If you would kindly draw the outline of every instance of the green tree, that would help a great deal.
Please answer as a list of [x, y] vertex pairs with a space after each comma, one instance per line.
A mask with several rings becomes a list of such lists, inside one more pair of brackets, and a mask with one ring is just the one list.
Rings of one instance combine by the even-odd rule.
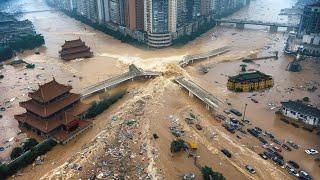
[[218, 172], [214, 172], [211, 167], [205, 166], [201, 168], [201, 170], [203, 177], [204, 180], [225, 180], [225, 178], [222, 174]]
[[246, 69], [247, 65], [246, 64], [242, 64], [240, 66], [241, 68], [241, 72], [246, 72]]
[[23, 154], [23, 149], [20, 147], [15, 147], [12, 151], [10, 156], [12, 160], [17, 158], [18, 157], [22, 154]]
[[34, 139], [34, 138], [30, 138], [26, 140], [23, 144], [22, 148], [24, 152], [28, 151], [29, 150], [38, 144], [37, 140]]
[[303, 100], [305, 102], [309, 102], [310, 101], [309, 97], [304, 97]]
[[184, 146], [185, 143], [184, 140], [180, 139], [179, 140], [175, 140], [171, 142], [171, 146], [170, 149], [172, 153], [176, 153], [181, 151]]
[[85, 115], [85, 118], [91, 118], [95, 117], [100, 114], [105, 110], [110, 107], [110, 106], [116, 102], [125, 95], [126, 91], [122, 91], [118, 93], [101, 101], [97, 103], [94, 103], [88, 110]]
[[11, 58], [13, 57], [13, 52], [11, 48], [9, 47], [0, 47], [0, 62]]

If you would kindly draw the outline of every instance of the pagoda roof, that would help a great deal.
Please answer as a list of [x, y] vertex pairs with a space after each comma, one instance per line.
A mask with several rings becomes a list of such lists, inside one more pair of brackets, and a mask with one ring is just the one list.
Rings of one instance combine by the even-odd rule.
[[15, 118], [17, 120], [22, 123], [25, 123], [45, 133], [49, 133], [50, 132], [61, 125], [62, 125], [62, 121], [60, 119], [56, 119], [44, 120], [36, 117], [27, 113], [23, 113], [25, 114], [16, 115]]
[[62, 45], [62, 49], [74, 48], [75, 47], [84, 46], [85, 44], [80, 38], [79, 39], [67, 41], [64, 42], [66, 43]]
[[42, 117], [47, 117], [57, 112], [67, 106], [70, 105], [80, 99], [80, 95], [78, 94], [70, 93], [69, 96], [63, 98], [58, 100], [51, 103], [45, 104], [41, 104], [32, 99], [29, 100], [25, 102], [20, 102], [20, 106]]
[[58, 83], [53, 77], [53, 80], [49, 82], [39, 86], [39, 89], [33, 92], [31, 92], [27, 95], [31, 98], [42, 103], [47, 102], [65, 93], [70, 91], [73, 88], [70, 86], [65, 85]]
[[67, 49], [63, 49], [63, 50], [59, 52], [61, 56], [68, 54], [76, 53], [85, 52], [89, 52], [90, 50], [90, 48], [86, 46], [78, 46], [80, 47], [76, 47]]
[[79, 58], [88, 58], [92, 57], [93, 53], [89, 51], [87, 51], [85, 52], [75, 53], [63, 55], [60, 57], [64, 60], [71, 60]]
[[257, 82], [261, 80], [268, 79], [272, 78], [272, 77], [263, 73], [259, 71], [251, 71], [253, 72], [249, 72], [241, 73], [235, 76], [229, 77], [229, 80], [236, 82], [244, 82], [248, 81]]

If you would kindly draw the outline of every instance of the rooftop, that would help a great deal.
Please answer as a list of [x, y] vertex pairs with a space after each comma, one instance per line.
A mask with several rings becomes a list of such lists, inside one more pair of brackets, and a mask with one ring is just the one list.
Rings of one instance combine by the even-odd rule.
[[79, 37], [79, 39], [67, 41], [64, 42], [66, 43], [62, 45], [62, 49], [72, 48], [81, 46], [85, 46], [85, 44]]
[[29, 93], [29, 97], [37, 101], [42, 102], [42, 103], [47, 102], [65, 93], [70, 91], [72, 88], [71, 86], [67, 86], [59, 83], [53, 78], [53, 80], [49, 82], [39, 86], [39, 89], [33, 92]]
[[25, 108], [30, 111], [42, 117], [47, 117], [59, 111], [63, 108], [72, 104], [80, 99], [80, 95], [78, 94], [70, 93], [67, 97], [59, 99], [59, 100], [44, 105], [36, 102], [35, 100], [31, 99], [25, 102], [21, 102], [20, 105], [21, 107]]
[[241, 73], [235, 76], [229, 77], [229, 79], [236, 82], [251, 81], [257, 81], [263, 79], [268, 79], [272, 77], [270, 76], [265, 74], [259, 71], [251, 71], [253, 72], [249, 72]]
[[314, 117], [320, 118], [320, 110], [315, 107], [310, 106], [305, 104], [300, 101], [296, 100], [298, 101], [295, 101], [281, 102], [282, 106], [289, 109], [300, 113], [306, 115]]

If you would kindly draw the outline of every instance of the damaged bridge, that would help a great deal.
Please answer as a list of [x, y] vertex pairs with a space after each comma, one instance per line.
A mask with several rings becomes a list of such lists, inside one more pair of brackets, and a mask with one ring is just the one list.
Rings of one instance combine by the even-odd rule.
[[223, 102], [217, 98], [207, 91], [192, 81], [190, 80], [188, 80], [184, 77], [179, 77], [175, 79], [175, 81], [179, 86], [184, 88], [189, 92], [189, 96], [191, 97], [195, 96], [205, 104], [207, 109], [210, 110], [216, 110], [219, 108], [219, 104], [220, 104]]
[[182, 61], [178, 64], [182, 67], [185, 67], [189, 65], [190, 64], [194, 64], [192, 63], [207, 59], [223, 54], [229, 52], [229, 47], [227, 46], [224, 47], [216, 49], [206, 52], [198, 54], [184, 56]]
[[81, 94], [83, 98], [87, 97], [95, 93], [102, 92], [100, 91], [105, 91], [110, 88], [117, 86], [130, 80], [133, 81], [134, 79], [141, 78], [150, 78], [158, 76], [162, 75], [159, 72], [145, 71], [142, 69], [137, 67], [133, 64], [129, 66], [129, 71], [119, 75], [106, 80], [98, 83], [89, 87], [85, 88], [85, 89], [82, 94]]

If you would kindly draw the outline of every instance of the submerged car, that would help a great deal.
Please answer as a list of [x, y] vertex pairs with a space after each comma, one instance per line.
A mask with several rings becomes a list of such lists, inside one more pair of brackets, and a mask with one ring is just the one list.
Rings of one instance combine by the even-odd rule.
[[230, 152], [226, 149], [222, 149], [221, 152], [226, 156], [229, 158], [233, 157], [232, 156]]
[[262, 159], [267, 160], [268, 158], [268, 156], [266, 154], [262, 153], [259, 154], [259, 155]]
[[306, 149], [305, 152], [309, 155], [315, 155], [319, 153], [317, 150], [313, 149]]
[[229, 110], [229, 111], [237, 116], [240, 116], [238, 117], [242, 116], [242, 113], [239, 111], [233, 108]]
[[300, 172], [299, 170], [299, 179], [306, 180], [311, 180], [312, 179], [310, 175], [306, 172], [301, 170]]
[[252, 174], [255, 174], [256, 173], [255, 169], [251, 166], [250, 165], [246, 165], [246, 170]]

